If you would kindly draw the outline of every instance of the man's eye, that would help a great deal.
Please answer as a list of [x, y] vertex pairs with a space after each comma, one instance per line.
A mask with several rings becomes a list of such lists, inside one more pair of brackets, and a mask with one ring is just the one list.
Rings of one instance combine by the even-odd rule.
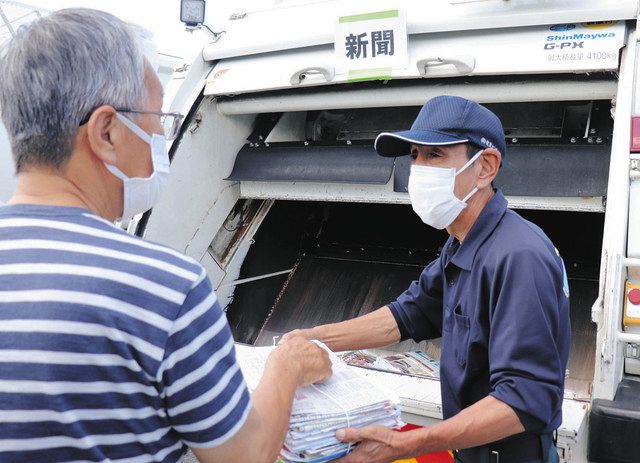
[[435, 158], [440, 157], [440, 153], [435, 151], [430, 151], [428, 154], [428, 158]]
[[411, 153], [410, 155], [411, 159], [415, 161], [416, 160], [418, 155], [416, 154], [418, 153]]

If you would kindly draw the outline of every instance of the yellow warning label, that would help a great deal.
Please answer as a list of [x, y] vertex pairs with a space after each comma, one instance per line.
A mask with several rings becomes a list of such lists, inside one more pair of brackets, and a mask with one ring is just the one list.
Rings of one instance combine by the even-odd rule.
[[605, 29], [610, 27], [616, 24], [619, 21], [597, 21], [595, 22], [587, 22], [581, 23], [582, 26], [591, 29], [599, 30], [600, 29]]
[[634, 325], [640, 325], [640, 286], [627, 281], [625, 290], [624, 311], [623, 322], [625, 326]]

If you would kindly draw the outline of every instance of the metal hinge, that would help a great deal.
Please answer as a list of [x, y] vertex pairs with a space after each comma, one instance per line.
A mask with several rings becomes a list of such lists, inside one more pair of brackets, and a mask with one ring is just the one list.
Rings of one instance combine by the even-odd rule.
[[194, 134], [199, 128], [203, 118], [202, 112], [198, 111], [194, 114], [191, 124], [188, 129], [191, 134]]
[[629, 174], [630, 180], [640, 180], [640, 160], [638, 159], [631, 159], [630, 162], [630, 172]]

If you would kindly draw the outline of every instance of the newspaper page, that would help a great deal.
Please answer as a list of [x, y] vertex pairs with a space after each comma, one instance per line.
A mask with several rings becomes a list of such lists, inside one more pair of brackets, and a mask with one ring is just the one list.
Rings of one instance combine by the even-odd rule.
[[[384, 391], [373, 385], [366, 379], [354, 371], [348, 369], [344, 362], [334, 353], [327, 349], [332, 363], [332, 376], [323, 383], [298, 388], [295, 394], [292, 411], [293, 415], [307, 414], [320, 415], [344, 415], [344, 409], [356, 410], [360, 408], [390, 401], [397, 403], [398, 399], [389, 391]], [[242, 370], [249, 389], [254, 391], [263, 373], [265, 364], [269, 354], [276, 347], [255, 347], [237, 344], [236, 349], [237, 360]]]
[[340, 358], [348, 365], [376, 370], [432, 379], [439, 379], [439, 362], [432, 358], [424, 352], [420, 351], [397, 353], [381, 356], [366, 350], [358, 350], [356, 351], [351, 351], [340, 354]]

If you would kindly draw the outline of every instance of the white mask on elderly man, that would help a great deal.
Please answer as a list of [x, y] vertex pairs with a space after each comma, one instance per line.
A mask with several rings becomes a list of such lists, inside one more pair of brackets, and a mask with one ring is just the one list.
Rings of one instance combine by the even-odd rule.
[[107, 169], [114, 175], [123, 181], [124, 190], [123, 209], [121, 220], [125, 221], [152, 208], [157, 203], [166, 184], [170, 168], [170, 164], [165, 135], [154, 134], [149, 135], [132, 121], [116, 112], [116, 117], [133, 132], [144, 141], [150, 145], [153, 168], [152, 174], [145, 178], [138, 177], [130, 178], [113, 165], [105, 164]]
[[467, 205], [467, 200], [473, 196], [478, 190], [476, 186], [462, 201], [454, 195], [455, 178], [472, 164], [483, 152], [479, 151], [458, 171], [454, 168], [446, 168], [412, 165], [408, 185], [408, 191], [414, 212], [419, 216], [424, 223], [438, 229], [444, 229], [450, 225]]

